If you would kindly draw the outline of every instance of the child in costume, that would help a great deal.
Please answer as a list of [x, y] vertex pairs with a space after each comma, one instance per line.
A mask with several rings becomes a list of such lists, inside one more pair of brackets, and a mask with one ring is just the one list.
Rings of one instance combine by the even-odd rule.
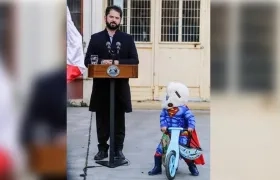
[[[177, 82], [171, 82], [167, 87], [167, 92], [166, 99], [162, 106], [163, 108], [160, 115], [160, 127], [162, 132], [170, 135], [168, 128], [171, 127], [180, 127], [188, 130], [189, 131], [182, 132], [179, 139], [179, 145], [186, 145], [188, 141], [188, 133], [192, 133], [190, 144], [191, 144], [191, 147], [197, 145], [195, 148], [200, 145], [198, 139], [195, 129], [196, 122], [194, 116], [190, 110], [186, 105], [188, 101], [189, 93], [188, 88], [184, 84]], [[156, 175], [162, 173], [162, 158], [164, 154], [163, 149], [163, 141], [161, 141], [158, 146], [155, 153], [154, 158], [155, 164], [153, 169], [147, 173], [150, 175]], [[196, 165], [205, 165], [203, 154], [197, 160], [192, 161], [185, 159], [184, 160], [188, 166], [190, 173], [194, 176], [198, 176], [199, 172]]]

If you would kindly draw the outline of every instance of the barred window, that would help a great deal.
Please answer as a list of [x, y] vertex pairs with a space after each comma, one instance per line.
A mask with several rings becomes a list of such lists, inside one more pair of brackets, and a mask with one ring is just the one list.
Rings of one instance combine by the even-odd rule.
[[273, 82], [276, 74], [274, 70], [275, 65], [274, 54], [274, 39], [277, 35], [275, 29], [275, 24], [277, 21], [277, 7], [272, 4], [267, 5], [259, 4], [255, 4], [254, 6], [250, 6], [246, 5], [241, 6], [240, 13], [240, 42], [239, 47], [240, 55], [239, 62], [240, 66], [239, 85], [242, 91], [268, 92], [272, 92], [276, 86]]
[[[125, 0], [123, 2], [123, 7], [122, 12], [123, 10], [122, 24], [120, 26], [120, 30], [127, 33], [127, 1]], [[108, 0], [108, 6], [114, 5], [114, 0]]]
[[130, 33], [135, 37], [133, 38], [137, 41], [150, 41], [150, 21], [151, 13], [150, 0], [131, 0], [131, 20]]
[[162, 3], [162, 11], [161, 30], [161, 41], [174, 42], [178, 42], [179, 26], [179, 0], [163, 0]]
[[200, 0], [162, 0], [162, 6], [161, 29], [161, 41], [164, 42], [199, 42], [200, 18], [200, 6], [201, 8]]
[[[11, 34], [13, 33], [11, 28], [13, 17], [10, 15], [14, 12], [12, 12], [12, 6], [9, 4], [11, 3], [4, 3], [0, 4], [0, 53], [2, 56], [5, 52], [9, 56], [11, 52], [10, 51], [14, 48], [11, 48], [12, 43], [11, 36], [12, 38]], [[2, 59], [0, 59], [0, 60], [4, 60]]]
[[[135, 41], [142, 42], [150, 42], [151, 26], [151, 0], [124, 0], [123, 3], [123, 14], [122, 23], [120, 27], [120, 30], [127, 33], [131, 34], [134, 38]], [[114, 4], [114, 0], [108, 0], [108, 6], [109, 6]]]
[[229, 22], [230, 17], [229, 14], [230, 6], [225, 3], [221, 4], [211, 4], [211, 46], [210, 44], [211, 50], [211, 65], [210, 63], [211, 71], [211, 91], [214, 92], [218, 91], [220, 92], [224, 92], [229, 84], [230, 82], [228, 81], [229, 75], [227, 68], [229, 63], [229, 60], [227, 55], [228, 51], [228, 47], [229, 42], [228, 38], [229, 34], [227, 27], [227, 22]]
[[182, 41], [185, 42], [199, 42], [199, 37], [200, 19], [200, 0], [184, 0], [183, 3], [183, 14], [182, 19], [183, 17], [182, 24]]
[[82, 36], [83, 32], [83, 28], [82, 30], [83, 22], [83, 14], [82, 10], [83, 0], [67, 0], [67, 5], [69, 9], [71, 16], [72, 20], [74, 23], [74, 24], [78, 30], [81, 34]]

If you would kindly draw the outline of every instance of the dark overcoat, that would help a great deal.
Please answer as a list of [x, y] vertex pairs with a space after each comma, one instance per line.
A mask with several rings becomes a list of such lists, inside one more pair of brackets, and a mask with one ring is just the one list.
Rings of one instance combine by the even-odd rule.
[[[116, 43], [121, 44], [119, 54], [116, 58], [119, 60], [119, 64], [139, 64], [138, 53], [132, 36], [126, 33], [117, 30], [113, 37], [111, 45], [111, 49], [116, 49]], [[93, 79], [92, 93], [91, 96], [89, 108], [90, 111], [95, 112], [98, 110], [109, 109], [110, 101], [110, 79]], [[92, 35], [90, 40], [85, 59], [85, 64], [87, 67], [91, 63], [90, 56], [93, 55], [98, 55], [98, 63], [101, 63], [102, 59], [112, 59], [110, 54], [106, 45], [110, 42], [110, 38], [107, 30], [106, 29], [102, 31]], [[131, 95], [129, 83], [129, 79], [116, 79], [115, 84], [115, 102], [118, 108], [122, 108], [125, 112], [132, 112]]]
[[62, 69], [51, 73], [45, 76], [39, 77], [34, 86], [34, 90], [32, 90], [32, 96], [23, 120], [23, 125], [21, 129], [21, 133], [22, 133], [20, 138], [22, 142], [25, 145], [32, 143], [34, 136], [35, 129], [37, 128], [37, 125], [41, 123], [50, 127], [51, 131], [49, 135], [51, 138], [58, 133], [62, 132], [66, 132], [67, 128], [67, 108], [66, 110], [67, 102], [67, 97], [66, 90], [67, 92], [66, 79], [66, 69], [63, 67]]

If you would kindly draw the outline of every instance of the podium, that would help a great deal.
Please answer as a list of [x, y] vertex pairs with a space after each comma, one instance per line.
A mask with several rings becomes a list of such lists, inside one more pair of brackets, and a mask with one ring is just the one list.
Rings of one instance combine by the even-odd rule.
[[115, 140], [114, 133], [114, 127], [115, 119], [114, 115], [115, 109], [115, 79], [120, 78], [138, 78], [138, 65], [114, 65], [92, 64], [88, 66], [88, 77], [91, 78], [109, 78], [110, 80], [110, 146], [109, 161], [96, 161], [97, 164], [107, 167], [112, 168], [118, 167], [129, 163], [125, 160], [119, 159], [114, 159], [114, 149], [115, 143], [114, 145]]
[[32, 171], [39, 175], [46, 175], [53, 176], [64, 177], [66, 176], [67, 166], [67, 149], [66, 144], [61, 146], [57, 145], [47, 144], [43, 145], [30, 145], [29, 148], [29, 153], [30, 155], [29, 160], [29, 164]]

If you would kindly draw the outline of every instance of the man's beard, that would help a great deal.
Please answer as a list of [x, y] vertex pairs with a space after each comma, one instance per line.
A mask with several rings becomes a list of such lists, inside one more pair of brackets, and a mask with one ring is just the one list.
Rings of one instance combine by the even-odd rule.
[[106, 22], [106, 27], [111, 30], [117, 30], [119, 28], [120, 24], [113, 23], [116, 25], [114, 26], [112, 26], [112, 24], [108, 22]]

